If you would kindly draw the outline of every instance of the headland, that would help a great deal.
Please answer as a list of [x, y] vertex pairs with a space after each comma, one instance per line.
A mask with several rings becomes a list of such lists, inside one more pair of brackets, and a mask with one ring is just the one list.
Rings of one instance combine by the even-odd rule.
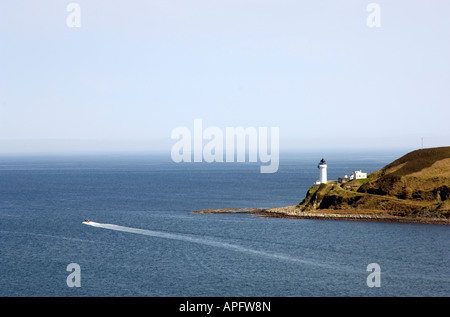
[[297, 205], [262, 209], [256, 208], [213, 209], [194, 211], [198, 213], [244, 213], [267, 217], [307, 219], [347, 220], [420, 223], [450, 225], [450, 147], [438, 147], [413, 151], [403, 156], [363, 179], [352, 179], [344, 182], [332, 181], [316, 184], [309, 188], [304, 199]]

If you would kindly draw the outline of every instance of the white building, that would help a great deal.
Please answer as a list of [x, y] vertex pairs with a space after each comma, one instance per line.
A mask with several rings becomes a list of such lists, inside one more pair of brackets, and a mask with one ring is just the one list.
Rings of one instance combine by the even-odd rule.
[[367, 178], [367, 173], [363, 173], [360, 169], [359, 171], [353, 171], [351, 175], [350, 176], [349, 180], [358, 179], [363, 179]]
[[322, 183], [326, 184], [327, 182], [327, 166], [326, 162], [322, 157], [322, 160], [320, 161], [318, 166], [319, 170], [319, 180], [315, 183], [318, 184], [322, 184]]

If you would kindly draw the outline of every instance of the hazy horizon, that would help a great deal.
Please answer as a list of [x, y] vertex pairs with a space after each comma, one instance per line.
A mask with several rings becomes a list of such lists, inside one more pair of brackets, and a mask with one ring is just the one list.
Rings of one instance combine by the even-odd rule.
[[[10, 142], [6, 140], [0, 140], [0, 156], [43, 155], [101, 155], [105, 154], [120, 155], [150, 154], [165, 155], [170, 158], [171, 154], [171, 147], [175, 141], [165, 142], [160, 141], [158, 147], [153, 146], [157, 143], [153, 140], [61, 140], [14, 140], [14, 142]], [[281, 141], [280, 154], [311, 153], [361, 153], [368, 152], [377, 153], [394, 152], [407, 153], [422, 148], [420, 144], [410, 145], [403, 143], [397, 143], [374, 147], [368, 146], [334, 146], [321, 142], [316, 145], [304, 146], [284, 146]], [[430, 145], [424, 144], [423, 148], [427, 148], [445, 146], [447, 145]]]

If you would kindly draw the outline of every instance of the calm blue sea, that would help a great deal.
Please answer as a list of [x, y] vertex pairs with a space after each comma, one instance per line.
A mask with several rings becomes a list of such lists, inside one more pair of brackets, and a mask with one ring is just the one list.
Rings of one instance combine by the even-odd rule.
[[[328, 179], [335, 179], [356, 169], [372, 173], [405, 153], [400, 151], [388, 151], [381, 153], [370, 152], [340, 153], [302, 153], [281, 155], [278, 173], [260, 175], [258, 163], [174, 163], [165, 155], [25, 156], [21, 157], [3, 156], [0, 160], [0, 296], [352, 296], [450, 296], [450, 227], [435, 225], [313, 220], [275, 219], [233, 214], [193, 214], [197, 209], [247, 207], [272, 207], [296, 204], [303, 199], [307, 189], [318, 177], [317, 165], [322, 156], [328, 161]], [[366, 280], [370, 273], [366, 269], [371, 262], [380, 265], [380, 287], [368, 287]], [[72, 273], [66, 270], [70, 262], [80, 265], [80, 287], [67, 287], [67, 276]], [[83, 219], [120, 226], [119, 230], [83, 225]]]

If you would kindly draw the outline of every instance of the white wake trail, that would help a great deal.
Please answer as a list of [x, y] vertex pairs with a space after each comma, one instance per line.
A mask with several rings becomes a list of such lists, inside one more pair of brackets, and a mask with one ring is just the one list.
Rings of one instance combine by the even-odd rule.
[[145, 229], [134, 228], [112, 224], [106, 224], [89, 221], [89, 223], [83, 222], [84, 224], [100, 228], [119, 231], [132, 233], [154, 237], [183, 241], [216, 247], [235, 251], [279, 260], [303, 264], [323, 267], [326, 268], [330, 268], [330, 266], [325, 264], [305, 260], [289, 256], [257, 250], [225, 242], [217, 241], [210, 238], [191, 235], [170, 233]]
[[[343, 271], [349, 273], [357, 273], [366, 274], [366, 271], [359, 268], [353, 268], [350, 266], [344, 265], [340, 265], [337, 263], [321, 263], [316, 261], [303, 259], [286, 255], [263, 251], [257, 250], [234, 244], [215, 240], [210, 237], [181, 234], [172, 233], [143, 229], [129, 227], [112, 224], [106, 224], [89, 221], [88, 223], [84, 222], [83, 223], [91, 226], [106, 229], [132, 233], [148, 236], [160, 238], [184, 241], [194, 243], [231, 250], [234, 251], [277, 260], [293, 263], [323, 268], [332, 271]], [[442, 278], [436, 279], [438, 278], [420, 277], [427, 280], [438, 280], [442, 281]], [[413, 278], [411, 277], [405, 276], [405, 278]]]

